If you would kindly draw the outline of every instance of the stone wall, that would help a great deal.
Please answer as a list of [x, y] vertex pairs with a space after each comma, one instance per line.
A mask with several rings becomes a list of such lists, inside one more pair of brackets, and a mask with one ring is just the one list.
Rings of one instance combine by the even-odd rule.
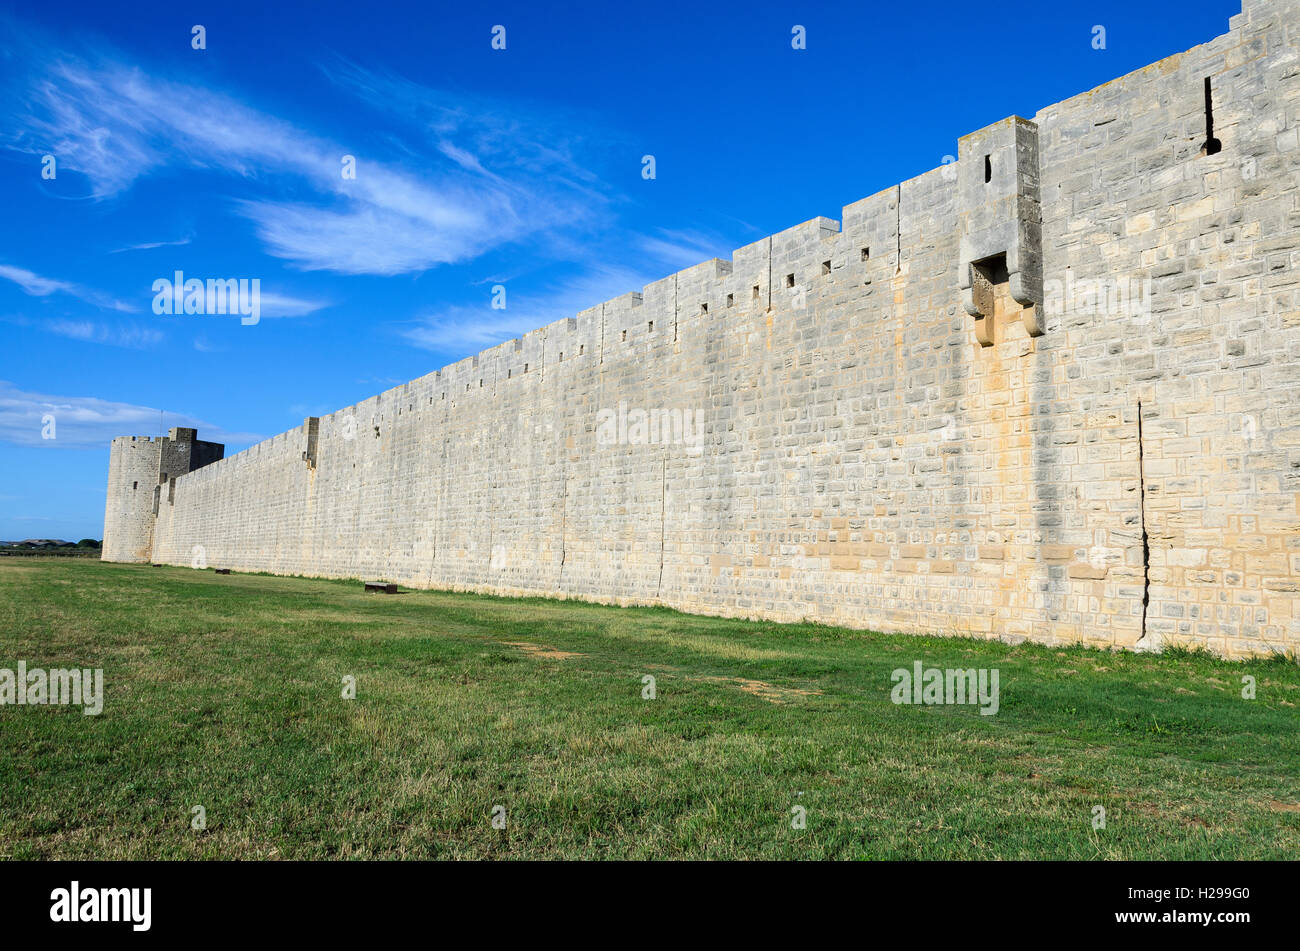
[[148, 562], [152, 560], [157, 513], [162, 503], [174, 501], [175, 478], [223, 457], [223, 445], [198, 440], [196, 430], [189, 428], [171, 428], [167, 437], [118, 437], [111, 442], [104, 534], [101, 560], [118, 562]]
[[[381, 579], [414, 586], [666, 605], [700, 613], [1142, 648], [1195, 643], [1230, 656], [1300, 647], [1300, 57], [1300, 1], [1248, 0], [1226, 35], [1023, 119], [1009, 119], [961, 139], [959, 161], [805, 223], [538, 330], [172, 480], [152, 532], [152, 559], [189, 565], [198, 545], [210, 566], [316, 576]], [[639, 413], [671, 424], [667, 439], [644, 438]], [[125, 478], [114, 468], [109, 485], [110, 514]], [[1214, 129], [1207, 130], [1207, 77]]]
[[101, 560], [120, 562], [147, 562], [151, 559], [154, 525], [154, 491], [158, 481], [161, 441], [148, 437], [118, 437], [111, 442], [104, 531]]

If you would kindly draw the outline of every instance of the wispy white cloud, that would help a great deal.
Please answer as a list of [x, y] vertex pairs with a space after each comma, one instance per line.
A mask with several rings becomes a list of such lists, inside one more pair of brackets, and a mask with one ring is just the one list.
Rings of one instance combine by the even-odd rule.
[[413, 346], [446, 354], [454, 358], [490, 347], [591, 307], [633, 290], [640, 291], [645, 283], [644, 275], [630, 269], [606, 267], [592, 271], [570, 282], [557, 284], [537, 293], [507, 294], [507, 309], [494, 311], [486, 301], [481, 307], [453, 306], [430, 312], [408, 325], [399, 328], [399, 334]]
[[287, 410], [287, 415], [298, 420], [313, 416], [325, 416], [339, 408], [322, 402], [312, 404], [304, 403], [295, 403], [290, 405]]
[[538, 292], [516, 292], [507, 287], [507, 309], [492, 310], [486, 297], [483, 306], [454, 306], [437, 309], [398, 329], [401, 336], [416, 347], [457, 356], [482, 350], [632, 291], [641, 292], [645, 284], [715, 257], [729, 257], [731, 249], [726, 239], [705, 231], [661, 231], [629, 240], [629, 246], [637, 248], [638, 268], [615, 266], [599, 262], [588, 263], [586, 269], [571, 280], [552, 283]]
[[44, 297], [56, 294], [68, 295], [102, 308], [126, 312], [136, 310], [132, 306], [96, 290], [71, 282], [48, 278], [19, 267], [0, 264], [0, 278], [16, 284], [26, 293], [33, 296]]
[[422, 208], [413, 205], [403, 210], [370, 203], [360, 207], [326, 208], [272, 201], [242, 201], [237, 207], [256, 225], [258, 234], [271, 253], [307, 270], [330, 270], [348, 274], [392, 275], [424, 270], [435, 265], [468, 260], [516, 233], [518, 226], [508, 208], [474, 209], [468, 203], [463, 213], [434, 199]]
[[23, 269], [8, 266], [0, 265], [0, 277], [18, 284], [27, 293], [36, 296], [45, 296], [58, 292], [70, 292], [72, 285], [52, 279], [45, 278]]
[[464, 169], [492, 177], [509, 186], [544, 180], [579, 191], [587, 201], [605, 206], [611, 199], [599, 175], [580, 156], [586, 152], [607, 152], [621, 144], [618, 136], [598, 117], [539, 103], [528, 103], [516, 98], [512, 105], [463, 90], [450, 91], [421, 84], [390, 73], [369, 70], [343, 59], [321, 67], [329, 79], [380, 113], [402, 117], [430, 145]]
[[[13, 105], [0, 141], [31, 153], [54, 152], [61, 166], [86, 175], [97, 199], [117, 195], [141, 177], [164, 167], [215, 169], [265, 189], [265, 196], [238, 200], [233, 208], [250, 221], [269, 252], [301, 268], [355, 274], [393, 275], [471, 259], [489, 249], [546, 231], [569, 229], [597, 214], [605, 199], [598, 179], [574, 160], [563, 140], [547, 141], [553, 127], [502, 109], [453, 107], [448, 94], [343, 64], [329, 72], [338, 85], [380, 108], [416, 138], [408, 168], [333, 141], [247, 105], [231, 94], [152, 75], [104, 53], [38, 60], [26, 89], [0, 90]], [[341, 175], [344, 154], [356, 156], [355, 179]], [[160, 242], [129, 247], [136, 250], [164, 245]]]
[[[275, 292], [261, 291], [260, 284], [257, 296], [259, 318], [289, 318], [305, 316], [334, 305], [330, 301], [301, 298]], [[186, 314], [182, 311], [158, 316], [159, 321], [178, 323], [213, 320], [241, 321], [244, 316], [233, 299], [227, 305], [227, 313], [208, 313]], [[167, 291], [162, 291], [164, 304], [168, 302]], [[189, 279], [203, 281], [192, 277]]]
[[[186, 414], [160, 413], [160, 409], [88, 397], [51, 395], [21, 390], [8, 381], [0, 381], [0, 441], [22, 446], [56, 449], [104, 449], [114, 437], [125, 435], [157, 435], [166, 427], [182, 426], [197, 428], [201, 439], [225, 443], [229, 446], [243, 446], [260, 441], [265, 437], [250, 433], [230, 432]], [[50, 432], [46, 417], [52, 418], [54, 439], [43, 438], [43, 432]]]
[[130, 251], [149, 250], [165, 247], [171, 247], [189, 245], [192, 241], [192, 237], [185, 237], [180, 239], [169, 241], [161, 241], [141, 243], [111, 250], [109, 253], [121, 253]]
[[134, 325], [111, 325], [89, 320], [56, 320], [43, 325], [51, 332], [61, 336], [82, 341], [136, 349], [145, 349], [158, 345], [164, 338], [164, 334], [158, 330]]
[[[495, 344], [729, 250], [732, 244], [704, 231], [663, 231], [642, 237], [621, 231], [612, 213], [621, 200], [601, 178], [590, 157], [614, 154], [625, 144], [596, 117], [534, 103], [510, 102], [434, 88], [336, 59], [321, 67], [335, 87], [377, 114], [372, 142], [385, 142], [385, 154], [371, 154], [277, 118], [229, 93], [153, 75], [104, 52], [34, 59], [31, 87], [11, 99], [24, 105], [11, 114], [9, 144], [32, 151], [55, 150], [61, 166], [84, 172], [101, 198], [117, 194], [160, 167], [214, 170], [240, 179], [245, 194], [230, 207], [249, 222], [268, 252], [302, 269], [376, 275], [417, 273], [436, 265], [469, 261], [504, 246], [528, 242], [527, 275], [547, 260], [563, 261], [571, 278], [528, 294], [511, 289], [509, 310], [449, 305], [399, 328], [408, 343], [454, 354]], [[262, 317], [314, 314], [330, 302], [262, 293]], [[609, 246], [625, 248], [630, 265], [610, 264], [607, 257]], [[343, 178], [341, 158], [354, 154], [356, 178]], [[117, 250], [141, 250], [173, 243], [152, 241]], [[195, 349], [212, 349], [211, 341], [199, 337]], [[518, 277], [519, 265], [495, 266]]]
[[418, 348], [442, 353], [460, 355], [477, 352], [540, 327], [542, 323], [522, 314], [509, 315], [483, 307], [452, 306], [422, 317], [400, 331], [401, 336]]
[[366, 378], [358, 378], [355, 383], [365, 386], [375, 386], [386, 389], [408, 382], [405, 380], [392, 377], [368, 377]]
[[729, 258], [734, 249], [730, 243], [719, 235], [697, 230], [661, 230], [655, 234], [641, 237], [636, 243], [643, 253], [673, 271], [684, 269], [716, 257]]
[[333, 305], [328, 302], [302, 299], [275, 293], [261, 292], [260, 297], [260, 317], [265, 318], [284, 318], [304, 316]]

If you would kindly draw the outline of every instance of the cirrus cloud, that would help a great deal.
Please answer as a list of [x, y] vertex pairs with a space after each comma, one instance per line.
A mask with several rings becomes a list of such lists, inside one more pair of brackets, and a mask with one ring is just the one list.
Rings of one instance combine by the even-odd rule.
[[[199, 429], [199, 438], [235, 446], [244, 446], [261, 441], [264, 437], [253, 433], [231, 432], [184, 413], [163, 413], [156, 408], [83, 396], [66, 396], [24, 391], [7, 381], [0, 380], [0, 440], [13, 445], [57, 449], [104, 449], [117, 436], [156, 434], [164, 427], [182, 426]], [[43, 438], [46, 417], [53, 417], [55, 438]]]
[[[598, 179], [560, 147], [543, 141], [554, 128], [496, 105], [465, 112], [448, 106], [450, 95], [348, 66], [336, 68], [331, 76], [341, 88], [369, 102], [378, 89], [390, 93], [386, 120], [397, 127], [391, 138], [410, 138], [414, 144], [392, 148], [408, 165], [379, 154], [365, 154], [247, 104], [232, 93], [154, 75], [107, 52], [45, 55], [39, 43], [16, 45], [26, 64], [27, 80], [7, 81], [3, 91], [10, 104], [0, 143], [29, 154], [56, 153], [62, 168], [83, 174], [91, 184], [91, 197], [102, 200], [127, 191], [140, 177], [165, 169], [211, 170], [239, 179], [242, 188], [264, 194], [232, 200], [232, 210], [248, 220], [269, 253], [301, 269], [390, 276], [468, 260], [489, 249], [595, 219], [605, 199]], [[440, 105], [433, 119], [412, 109], [421, 98]], [[355, 178], [341, 175], [344, 155], [355, 159]]]

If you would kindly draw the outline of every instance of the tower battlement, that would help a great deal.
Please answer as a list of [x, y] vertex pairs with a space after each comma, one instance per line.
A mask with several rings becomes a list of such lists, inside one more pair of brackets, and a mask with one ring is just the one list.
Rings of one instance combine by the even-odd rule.
[[111, 440], [107, 499], [101, 560], [124, 562], [148, 562], [152, 560], [155, 523], [160, 504], [174, 502], [174, 484], [177, 477], [223, 458], [225, 445], [197, 440], [197, 429], [173, 426], [166, 437], [123, 436]]

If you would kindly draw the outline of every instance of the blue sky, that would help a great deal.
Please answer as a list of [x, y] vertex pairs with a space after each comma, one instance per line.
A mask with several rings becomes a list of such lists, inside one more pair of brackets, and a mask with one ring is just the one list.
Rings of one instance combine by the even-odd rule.
[[[229, 453], [504, 340], [820, 214], [839, 219], [840, 207], [941, 164], [960, 136], [1011, 114], [1024, 115], [1224, 33], [1239, 0], [999, 4], [725, 3], [574, 4], [134, 3], [128, 8], [70, 0], [56, 4], [0, 5], [0, 519], [0, 539], [101, 537], [109, 438], [189, 424]], [[259, 279], [262, 320], [247, 326], [237, 317], [155, 315], [153, 282], [179, 270], [188, 277]], [[506, 286], [506, 309], [491, 309], [491, 288]], [[807, 49], [790, 47], [795, 24], [806, 27]], [[206, 27], [206, 49], [191, 48], [195, 24]], [[641, 178], [645, 154], [655, 155], [656, 179]], [[344, 154], [356, 157], [356, 179], [341, 175]], [[55, 416], [55, 439], [41, 438], [44, 415]], [[505, 26], [505, 50], [491, 49], [497, 24]], [[1105, 49], [1092, 48], [1095, 25], [1105, 26]], [[55, 178], [41, 177], [45, 155], [55, 156]]]

